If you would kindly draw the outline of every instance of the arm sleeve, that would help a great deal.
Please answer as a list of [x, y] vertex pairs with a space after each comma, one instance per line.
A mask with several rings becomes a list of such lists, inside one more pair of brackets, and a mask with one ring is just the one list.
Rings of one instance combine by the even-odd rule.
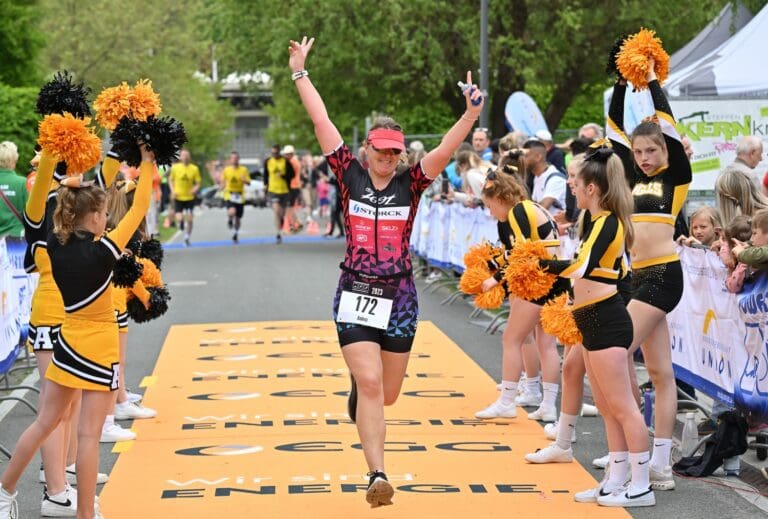
[[334, 174], [340, 186], [342, 182], [344, 174], [350, 167], [353, 161], [355, 160], [349, 148], [342, 141], [333, 151], [326, 156], [328, 165]]
[[540, 260], [541, 265], [549, 268], [549, 272], [556, 274], [561, 277], [570, 278], [581, 278], [599, 266], [599, 261], [603, 257], [619, 231], [617, 218], [600, 218], [593, 226], [592, 231], [580, 248], [578, 255], [574, 260]]
[[120, 163], [117, 157], [117, 155], [110, 151], [102, 164], [101, 170], [96, 177], [96, 182], [102, 189], [106, 189], [111, 186], [119, 172], [120, 167]]
[[138, 183], [135, 192], [133, 204], [114, 230], [108, 233], [107, 237], [111, 242], [115, 244], [120, 251], [124, 249], [145, 216], [149, 207], [151, 193], [153, 170], [153, 164], [146, 162], [142, 162], [140, 166], [140, 174]]
[[755, 246], [744, 249], [738, 258], [738, 262], [745, 264], [750, 267], [758, 269], [763, 269], [768, 267], [768, 246], [753, 247]]
[[26, 223], [32, 227], [39, 228], [44, 218], [48, 193], [49, 193], [56, 163], [56, 159], [43, 150], [41, 155], [37, 173], [30, 195], [25, 206], [24, 216]]
[[663, 132], [668, 152], [668, 158], [669, 170], [674, 176], [676, 185], [680, 185], [689, 184], [692, 180], [692, 170], [679, 134], [676, 129], [676, 122], [674, 119], [670, 105], [658, 81], [654, 80], [649, 83], [649, 87], [658, 119]]
[[634, 160], [632, 156], [630, 140], [625, 133], [624, 124], [624, 107], [626, 91], [626, 85], [615, 83], [611, 100], [609, 107], [608, 118], [606, 124], [606, 136], [611, 142], [614, 150], [622, 161], [625, 172], [625, 176], [631, 188], [635, 185], [635, 174]]

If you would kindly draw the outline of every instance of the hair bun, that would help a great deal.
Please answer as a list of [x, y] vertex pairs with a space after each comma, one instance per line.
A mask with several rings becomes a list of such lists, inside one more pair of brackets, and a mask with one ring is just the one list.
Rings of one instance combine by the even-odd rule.
[[611, 147], [601, 146], [600, 147], [590, 148], [585, 154], [585, 160], [590, 161], [597, 161], [601, 162], [606, 163], [609, 159], [614, 153], [614, 151]]

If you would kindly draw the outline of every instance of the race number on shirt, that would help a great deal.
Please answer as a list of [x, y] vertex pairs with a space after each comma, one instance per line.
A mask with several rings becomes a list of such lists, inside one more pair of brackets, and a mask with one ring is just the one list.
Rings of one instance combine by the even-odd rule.
[[231, 192], [230, 195], [230, 202], [233, 203], [242, 203], [242, 195], [241, 193]]
[[337, 316], [337, 322], [363, 325], [379, 329], [386, 330], [389, 322], [393, 303], [394, 291], [392, 287], [381, 286], [359, 281], [353, 281], [351, 287], [345, 287], [341, 294]]

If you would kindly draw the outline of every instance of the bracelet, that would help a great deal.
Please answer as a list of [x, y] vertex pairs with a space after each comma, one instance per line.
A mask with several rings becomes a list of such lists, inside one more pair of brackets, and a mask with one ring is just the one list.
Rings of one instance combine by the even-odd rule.
[[466, 117], [466, 114], [461, 114], [463, 115], [459, 118], [461, 119], [473, 123], [479, 118], [472, 118]]
[[291, 79], [295, 81], [304, 77], [306, 77], [309, 75], [307, 70], [301, 70], [292, 73]]

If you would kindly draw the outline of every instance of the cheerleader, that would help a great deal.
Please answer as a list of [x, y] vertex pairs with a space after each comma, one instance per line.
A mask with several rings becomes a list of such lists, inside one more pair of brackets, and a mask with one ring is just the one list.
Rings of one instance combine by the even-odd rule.
[[[536, 300], [530, 301], [516, 297], [510, 297], [509, 322], [503, 333], [502, 374], [501, 393], [498, 399], [485, 409], [477, 412], [475, 416], [482, 419], [499, 418], [515, 418], [517, 414], [515, 399], [521, 374], [523, 370], [522, 347], [528, 336], [533, 333], [541, 361], [544, 397], [539, 408], [528, 414], [528, 418], [554, 423], [556, 416], [556, 400], [559, 387], [560, 363], [554, 338], [543, 331], [539, 322], [541, 306], [550, 299], [567, 291], [569, 284], [567, 280], [558, 279], [548, 294]], [[498, 220], [499, 238], [507, 252], [511, 250], [515, 243], [527, 241], [541, 241], [551, 257], [558, 249], [560, 244], [556, 225], [546, 209], [527, 199], [525, 187], [512, 175], [498, 170], [489, 174], [482, 191], [483, 201], [493, 216]], [[482, 291], [487, 292], [503, 281], [506, 260], [503, 254], [495, 260], [496, 273], [483, 282]]]
[[630, 250], [633, 275], [632, 279], [633, 295], [628, 307], [634, 326], [634, 334], [629, 358], [638, 347], [642, 347], [643, 357], [655, 390], [654, 448], [650, 464], [652, 486], [657, 490], [673, 490], [675, 485], [670, 464], [673, 431], [677, 409], [677, 392], [672, 365], [670, 340], [666, 317], [679, 303], [683, 290], [683, 274], [673, 238], [675, 221], [684, 204], [692, 177], [691, 167], [675, 125], [670, 106], [656, 76], [654, 59], [649, 59], [647, 81], [656, 111], [655, 117], [638, 125], [628, 139], [623, 130], [623, 111], [627, 81], [622, 77], [616, 82], [609, 110], [607, 133], [617, 154], [621, 157], [634, 199], [634, 212], [632, 216], [636, 238]]
[[[604, 419], [611, 464], [605, 479], [596, 488], [575, 494], [577, 502], [595, 502], [604, 506], [638, 507], [655, 505], [655, 496], [650, 486], [647, 429], [634, 399], [628, 370], [619, 368], [626, 366], [627, 350], [633, 342], [633, 323], [616, 287], [626, 271], [624, 255], [625, 245], [633, 245], [633, 230], [631, 221], [632, 197], [625, 180], [621, 161], [610, 148], [600, 147], [589, 151], [573, 184], [573, 189], [579, 208], [586, 210], [584, 234], [575, 260], [540, 260], [541, 265], [561, 277], [574, 280], [574, 298], [573, 317], [582, 336], [583, 356], [596, 404]], [[631, 469], [630, 483], [625, 486], [628, 474], [628, 464]]]
[[119, 346], [117, 326], [112, 302], [111, 279], [114, 265], [148, 209], [151, 190], [153, 154], [142, 147], [142, 164], [135, 202], [118, 226], [106, 235], [106, 194], [101, 187], [82, 181], [81, 176], [63, 179], [53, 220], [54, 228], [46, 243], [55, 281], [63, 300], [65, 316], [54, 345], [54, 353], [46, 374], [48, 387], [37, 418], [22, 435], [17, 443], [13, 456], [0, 480], [0, 519], [10, 518], [16, 508], [16, 486], [23, 471], [41, 444], [56, 427], [78, 393], [82, 389], [82, 405], [78, 435], [77, 473], [78, 491], [77, 515], [82, 519], [101, 517], [94, 510], [94, 504], [101, 428], [112, 401], [111, 392], [119, 388]]

